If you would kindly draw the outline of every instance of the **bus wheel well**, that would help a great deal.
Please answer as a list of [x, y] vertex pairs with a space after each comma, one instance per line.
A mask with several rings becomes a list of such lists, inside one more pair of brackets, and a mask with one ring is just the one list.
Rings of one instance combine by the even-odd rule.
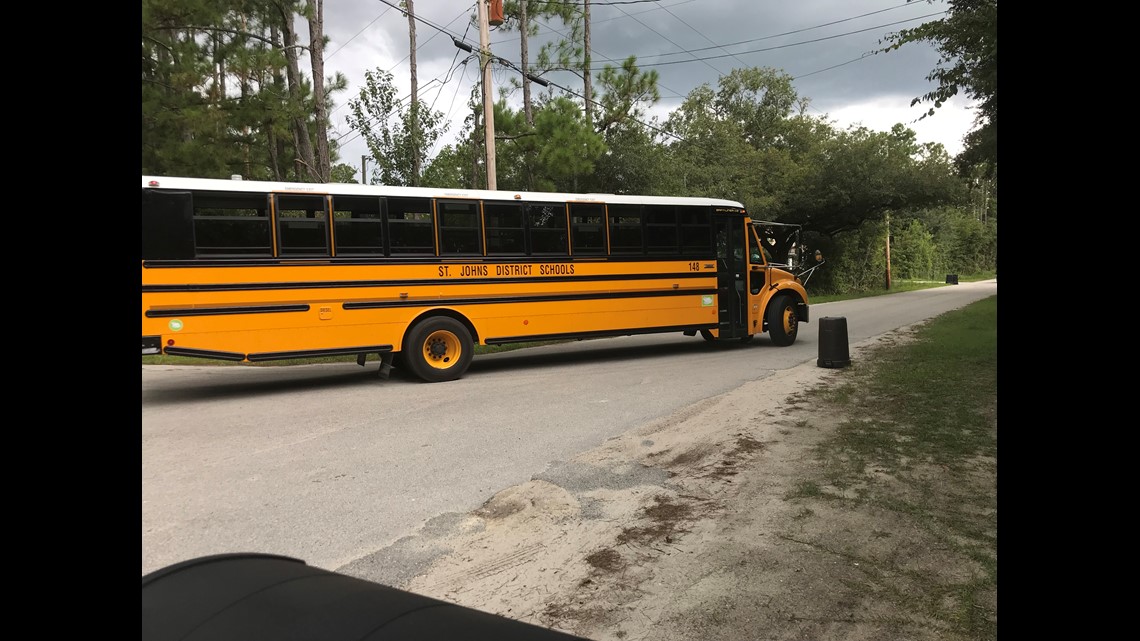
[[[407, 329], [414, 327], [419, 323], [428, 318], [438, 316], [443, 316], [452, 318], [463, 324], [467, 329], [471, 336], [473, 344], [478, 345], [480, 341], [478, 334], [473, 325], [464, 315], [449, 309], [432, 309], [424, 312], [412, 319], [408, 324]], [[408, 332], [409, 331], [405, 330], [403, 341], [402, 350], [407, 348]]]

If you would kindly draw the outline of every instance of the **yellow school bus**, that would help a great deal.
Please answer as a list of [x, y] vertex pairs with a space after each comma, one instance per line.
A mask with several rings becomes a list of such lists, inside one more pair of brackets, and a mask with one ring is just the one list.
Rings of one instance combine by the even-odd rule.
[[162, 354], [254, 363], [335, 355], [355, 355], [362, 366], [370, 355], [378, 355], [380, 376], [387, 379], [395, 358], [420, 380], [438, 382], [460, 379], [472, 361], [474, 346], [654, 333], [677, 332], [711, 341], [746, 340], [767, 332], [773, 345], [791, 345], [810, 313], [804, 285], [788, 266], [770, 263], [745, 208], [738, 202], [710, 198], [495, 191], [142, 176], [142, 355]]

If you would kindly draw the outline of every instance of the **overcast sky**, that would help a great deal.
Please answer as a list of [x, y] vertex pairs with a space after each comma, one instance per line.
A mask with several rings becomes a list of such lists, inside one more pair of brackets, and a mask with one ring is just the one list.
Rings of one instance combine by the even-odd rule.
[[[671, 113], [691, 90], [705, 83], [716, 89], [718, 78], [736, 68], [759, 66], [777, 68], [792, 76], [799, 96], [810, 99], [809, 114], [828, 117], [842, 127], [857, 124], [883, 131], [900, 122], [914, 130], [920, 142], [940, 142], [952, 156], [962, 150], [961, 137], [971, 128], [974, 112], [965, 96], [957, 96], [932, 117], [915, 123], [927, 107], [909, 105], [912, 99], [934, 88], [926, 79], [938, 60], [937, 52], [926, 43], [910, 44], [890, 53], [871, 55], [888, 33], [945, 17], [946, 0], [723, 0], [590, 0], [592, 65], [596, 74], [607, 61], [615, 65], [634, 54], [640, 67], [658, 71], [661, 100], [645, 119]], [[348, 80], [348, 90], [335, 95], [332, 136], [341, 142], [341, 162], [357, 167], [368, 151], [359, 134], [347, 126], [348, 101], [357, 97], [367, 70], [391, 71], [401, 98], [410, 95], [408, 20], [395, 6], [399, 0], [330, 0], [324, 4], [324, 29], [330, 40], [325, 52], [326, 76], [340, 71]], [[480, 81], [477, 61], [461, 64], [470, 54], [455, 47], [452, 37], [469, 43], [478, 51], [479, 29], [469, 18], [475, 14], [475, 0], [413, 0], [417, 23], [417, 73], [420, 99], [454, 123], [442, 143], [452, 142], [468, 112], [467, 103], [473, 84]], [[490, 48], [494, 55], [520, 64], [519, 34], [490, 28]], [[538, 20], [540, 34], [529, 41], [530, 58], [533, 62], [543, 41], [561, 38], [565, 29], [559, 20]], [[555, 72], [545, 77], [580, 94], [582, 81], [567, 72]], [[495, 65], [493, 77], [496, 87], [504, 87], [517, 71]], [[521, 89], [509, 99], [521, 106]], [[565, 0], [581, 8], [584, 0]]]

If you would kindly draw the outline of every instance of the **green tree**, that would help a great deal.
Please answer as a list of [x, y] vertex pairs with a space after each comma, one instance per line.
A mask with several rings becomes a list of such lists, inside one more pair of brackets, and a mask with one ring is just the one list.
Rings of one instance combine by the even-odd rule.
[[982, 166], [988, 178], [995, 178], [997, 169], [997, 0], [946, 0], [949, 8], [946, 17], [888, 35], [885, 41], [888, 45], [879, 52], [893, 51], [909, 43], [928, 42], [941, 54], [935, 68], [926, 78], [938, 85], [929, 92], [912, 100], [912, 105], [924, 103], [933, 105], [922, 117], [933, 116], [946, 101], [961, 92], [977, 102], [977, 113], [973, 128], [964, 138], [964, 150], [957, 158], [958, 170], [965, 175], [971, 167]]
[[556, 191], [578, 191], [578, 180], [593, 171], [598, 158], [605, 152], [605, 144], [600, 135], [595, 132], [577, 105], [568, 98], [558, 97], [546, 103], [535, 115], [535, 130], [541, 143], [539, 161], [544, 182]]
[[[457, 188], [476, 189], [482, 187], [482, 183], [477, 182], [473, 174], [473, 169], [478, 166], [478, 160], [475, 156], [476, 147], [468, 142], [444, 146], [430, 161], [425, 169], [420, 183], [424, 186], [443, 188]], [[466, 136], [459, 139], [466, 140]]]
[[239, 158], [217, 152], [218, 148], [228, 151], [231, 132], [226, 126], [225, 112], [216, 108], [219, 98], [213, 75], [212, 56], [208, 55], [210, 48], [219, 46], [216, 39], [208, 39], [191, 25], [198, 24], [220, 24], [225, 13], [210, 3], [199, 3], [144, 0], [142, 6], [142, 173], [219, 177], [229, 176], [239, 166]]
[[719, 85], [713, 104], [717, 114], [728, 121], [736, 124], [747, 142], [754, 148], [761, 149], [777, 144], [781, 139], [788, 119], [795, 114], [801, 115], [807, 110], [808, 100], [798, 96], [792, 85], [793, 78], [785, 72], [771, 68], [756, 67], [733, 70], [719, 79]]
[[508, 80], [514, 86], [521, 87], [523, 94], [523, 110], [525, 119], [528, 125], [533, 125], [533, 102], [531, 92], [532, 83], [530, 78], [531, 68], [529, 49], [530, 38], [537, 36], [539, 31], [538, 19], [554, 17], [568, 17], [570, 10], [564, 2], [540, 0], [504, 0], [503, 8], [504, 14], [504, 23], [497, 29], [508, 32], [517, 30], [520, 35], [520, 77]]
[[679, 195], [703, 195], [741, 200], [756, 217], [779, 221], [779, 208], [786, 199], [780, 194], [787, 188], [788, 177], [800, 174], [787, 140], [794, 133], [813, 142], [818, 133], [804, 127], [802, 112], [807, 103], [792, 88], [790, 75], [768, 68], [735, 69], [720, 79], [717, 89], [705, 84], [690, 92], [677, 110], [670, 114], [665, 124], [666, 133], [674, 137], [668, 144], [670, 157], [666, 191]]
[[644, 118], [646, 108], [659, 101], [660, 95], [657, 87], [658, 73], [654, 70], [643, 72], [636, 66], [636, 56], [630, 56], [622, 63], [621, 68], [606, 64], [597, 77], [599, 96], [598, 104], [600, 111], [594, 124], [596, 131], [604, 133], [614, 127], [630, 121]]
[[725, 198], [740, 198], [748, 180], [745, 176], [754, 165], [755, 150], [746, 143], [740, 124], [727, 119], [717, 106], [715, 92], [707, 83], [692, 90], [679, 107], [670, 114], [665, 123], [665, 132], [672, 137], [668, 144], [668, 170], [662, 177], [662, 190], [669, 195], [706, 196]]
[[506, 190], [536, 190], [536, 171], [540, 171], [538, 167], [538, 152], [539, 140], [534, 128], [526, 122], [524, 109], [516, 111], [510, 108], [504, 96], [493, 104], [495, 129], [496, 177], [498, 188]]
[[668, 173], [666, 148], [656, 142], [654, 133], [637, 122], [629, 121], [608, 127], [603, 135], [606, 151], [597, 158], [593, 171], [579, 182], [582, 191], [622, 194], [663, 194], [665, 187], [664, 177]]
[[890, 211], [918, 209], [939, 204], [964, 202], [968, 194], [965, 184], [956, 174], [951, 160], [940, 144], [917, 144], [914, 132], [896, 124], [891, 132], [876, 132], [863, 127], [851, 127], [820, 141], [798, 160], [798, 174], [792, 183], [780, 212], [780, 221], [803, 224], [806, 229], [828, 236], [856, 230], [869, 221], [879, 221]]
[[891, 246], [891, 269], [893, 277], [901, 279], [933, 279], [935, 274], [937, 250], [933, 235], [919, 219], [912, 219], [904, 226], [892, 224], [892, 228], [898, 228], [898, 231], [892, 231]]
[[357, 170], [354, 166], [347, 164], [340, 163], [330, 167], [330, 182], [339, 183], [354, 183], [358, 182], [357, 175]]
[[822, 294], [843, 293], [860, 293], [884, 289], [886, 270], [886, 226], [883, 219], [871, 221], [857, 229], [830, 236], [823, 236], [816, 233], [804, 233], [805, 246], [812, 250], [819, 249], [827, 262], [827, 266], [813, 274], [810, 282], [813, 292]]
[[[212, 0], [144, 0], [142, 7], [142, 165], [144, 173], [218, 177], [241, 174], [249, 178], [319, 180], [327, 177], [320, 140], [327, 135], [312, 86], [300, 69], [298, 53], [307, 47], [297, 42], [291, 25], [298, 16], [312, 20], [313, 42], [323, 43], [319, 18], [320, 4], [285, 0], [246, 0], [239, 2]], [[345, 88], [342, 75], [323, 82], [323, 104], [331, 104], [331, 93]], [[329, 146], [328, 156], [330, 164], [336, 148]]]
[[[433, 111], [421, 101], [418, 109], [413, 110], [408, 106], [401, 106], [396, 94], [392, 73], [377, 69], [365, 73], [365, 86], [359, 90], [358, 98], [349, 101], [350, 113], [346, 120], [352, 129], [361, 133], [371, 153], [376, 168], [370, 181], [388, 185], [417, 185], [420, 178], [415, 172], [416, 148], [429, 149], [449, 127], [441, 111]], [[413, 126], [412, 118], [419, 121]]]

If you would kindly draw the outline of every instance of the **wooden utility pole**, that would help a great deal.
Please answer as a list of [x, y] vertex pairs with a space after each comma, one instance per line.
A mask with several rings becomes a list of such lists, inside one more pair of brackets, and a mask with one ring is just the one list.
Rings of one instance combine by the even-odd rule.
[[419, 109], [416, 57], [416, 33], [413, 0], [405, 0], [409, 26], [410, 50], [410, 105], [409, 114], [412, 143], [411, 147], [412, 157], [412, 186], [419, 186], [422, 152], [420, 148], [421, 142], [418, 113]]
[[524, 116], [528, 125], [534, 124], [531, 100], [531, 90], [529, 74], [528, 47], [529, 25], [527, 15], [527, 0], [520, 0], [519, 7], [520, 40], [521, 48], [521, 62], [523, 90]]
[[584, 0], [584, 35], [583, 60], [584, 96], [586, 123], [589, 127], [593, 128], [592, 113], [592, 94], [591, 71], [590, 30], [590, 5], [589, 0]]
[[491, 56], [489, 47], [488, 0], [477, 0], [479, 28], [480, 32], [480, 51], [484, 116], [487, 179], [487, 189], [492, 190], [497, 189], [495, 161], [494, 118], [493, 107], [493, 88], [491, 82]]
[[885, 282], [887, 291], [891, 289], [891, 271], [890, 248], [890, 240], [891, 236], [890, 231], [890, 223], [889, 212], [886, 216], [886, 277]]
[[316, 174], [319, 182], [328, 183], [331, 178], [331, 158], [328, 140], [328, 113], [324, 77], [324, 45], [323, 18], [323, 0], [317, 0], [309, 4], [313, 5], [313, 15], [308, 19], [310, 36], [310, 60], [315, 101], [316, 152], [315, 150]]

